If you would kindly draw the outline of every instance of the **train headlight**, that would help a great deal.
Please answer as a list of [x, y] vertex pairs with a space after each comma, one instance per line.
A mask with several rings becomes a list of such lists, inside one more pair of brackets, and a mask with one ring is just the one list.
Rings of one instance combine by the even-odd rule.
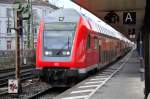
[[45, 51], [45, 55], [48, 56], [48, 55], [52, 55], [52, 52], [50, 51]]
[[67, 55], [67, 52], [65, 51], [62, 52], [63, 55]]
[[62, 54], [65, 55], [70, 55], [70, 51], [63, 51]]
[[45, 51], [45, 55], [48, 55], [50, 53], [47, 51]]
[[70, 55], [70, 52], [68, 51], [65, 53], [68, 55]]

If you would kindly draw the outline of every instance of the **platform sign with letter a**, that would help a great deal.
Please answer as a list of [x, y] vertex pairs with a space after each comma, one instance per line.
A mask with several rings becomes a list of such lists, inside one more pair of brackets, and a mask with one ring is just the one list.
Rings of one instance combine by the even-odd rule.
[[8, 93], [18, 93], [18, 80], [14, 79], [9, 79], [8, 82]]
[[127, 25], [132, 24], [136, 24], [136, 12], [123, 12], [123, 24], [129, 24]]

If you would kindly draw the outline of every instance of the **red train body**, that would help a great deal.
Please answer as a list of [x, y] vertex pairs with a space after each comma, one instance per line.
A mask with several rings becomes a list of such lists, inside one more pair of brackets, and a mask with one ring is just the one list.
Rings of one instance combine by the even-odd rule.
[[99, 24], [94, 23], [92, 20], [72, 9], [62, 9], [53, 13], [49, 16], [44, 18], [41, 22], [39, 29], [38, 40], [36, 52], [36, 65], [38, 69], [41, 69], [42, 73], [42, 77], [48, 81], [54, 84], [55, 81], [59, 81], [59, 82], [63, 80], [67, 81], [72, 77], [80, 77], [85, 75], [90, 71], [94, 70], [95, 69], [100, 69], [124, 54], [130, 49], [130, 42], [118, 32], [116, 31], [110, 31], [109, 29], [105, 28]]

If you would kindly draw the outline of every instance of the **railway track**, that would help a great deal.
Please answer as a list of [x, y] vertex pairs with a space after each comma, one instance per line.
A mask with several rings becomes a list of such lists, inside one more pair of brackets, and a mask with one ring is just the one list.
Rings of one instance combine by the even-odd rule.
[[[55, 88], [53, 88], [48, 84], [44, 83], [46, 82], [36, 81], [32, 81], [33, 83], [28, 82], [29, 80], [27, 79], [31, 79], [34, 78], [33, 73], [32, 75], [32, 70], [35, 68], [31, 67], [24, 67], [23, 69], [22, 67], [20, 74], [21, 72], [20, 78], [21, 76], [21, 81], [26, 81], [22, 83], [22, 87], [23, 91], [21, 94], [20, 96], [19, 94], [19, 99], [33, 99], [37, 97], [39, 97], [50, 92], [52, 93], [52, 97], [53, 95], [53, 91], [50, 91], [54, 89]], [[0, 97], [4, 98], [11, 99], [12, 97], [14, 97], [9, 94], [8, 93], [8, 86], [7, 88], [8, 83], [8, 79], [12, 79], [15, 78], [15, 68], [10, 68], [12, 69], [6, 69], [2, 70], [4, 71], [0, 70], [1, 71], [3, 72], [0, 72]], [[56, 94], [53, 96], [57, 95], [59, 94]], [[51, 98], [51, 95], [50, 96]]]
[[57, 88], [53, 87], [55, 88], [52, 87], [48, 88], [33, 95], [27, 98], [30, 99], [51, 99], [55, 97], [68, 89], [69, 88]]
[[34, 99], [39, 97], [43, 95], [48, 93], [52, 88], [53, 87], [50, 87], [42, 91], [38, 92], [37, 93], [32, 95], [33, 96], [26, 97], [29, 99]]
[[[0, 69], [0, 74], [4, 73], [9, 72], [15, 71], [15, 68], [9, 68], [7, 69]], [[36, 66], [25, 66], [21, 67], [21, 69], [25, 69], [34, 68]]]
[[47, 94], [52, 93], [48, 96], [49, 97], [45, 99], [48, 99], [57, 95], [61, 93], [56, 93], [54, 92], [59, 90], [58, 88], [58, 90], [54, 88], [53, 88], [48, 84], [44, 82], [38, 81], [38, 80], [36, 81], [31, 82], [33, 83], [25, 82], [27, 83], [22, 83], [22, 93], [20, 93], [16, 98], [16, 96], [14, 97], [14, 95], [8, 94], [0, 94], [0, 97], [2, 97], [2, 99], [4, 98], [5, 99], [10, 99], [15, 98], [20, 99], [39, 99], [39, 97], [42, 97], [46, 95]]
[[[0, 88], [5, 86], [8, 85], [8, 79], [14, 79], [15, 77], [15, 68], [12, 68], [8, 69], [0, 70]], [[25, 66], [27, 67], [22, 67], [21, 70], [20, 74], [21, 73], [20, 77], [21, 75], [21, 79], [22, 81], [25, 80], [32, 78], [33, 78], [33, 76], [32, 72], [34, 68], [33, 66]]]

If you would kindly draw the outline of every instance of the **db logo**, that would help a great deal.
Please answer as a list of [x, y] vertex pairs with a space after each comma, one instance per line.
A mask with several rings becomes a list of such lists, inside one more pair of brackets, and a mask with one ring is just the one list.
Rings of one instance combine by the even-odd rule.
[[59, 63], [54, 63], [54, 66], [59, 66]]

